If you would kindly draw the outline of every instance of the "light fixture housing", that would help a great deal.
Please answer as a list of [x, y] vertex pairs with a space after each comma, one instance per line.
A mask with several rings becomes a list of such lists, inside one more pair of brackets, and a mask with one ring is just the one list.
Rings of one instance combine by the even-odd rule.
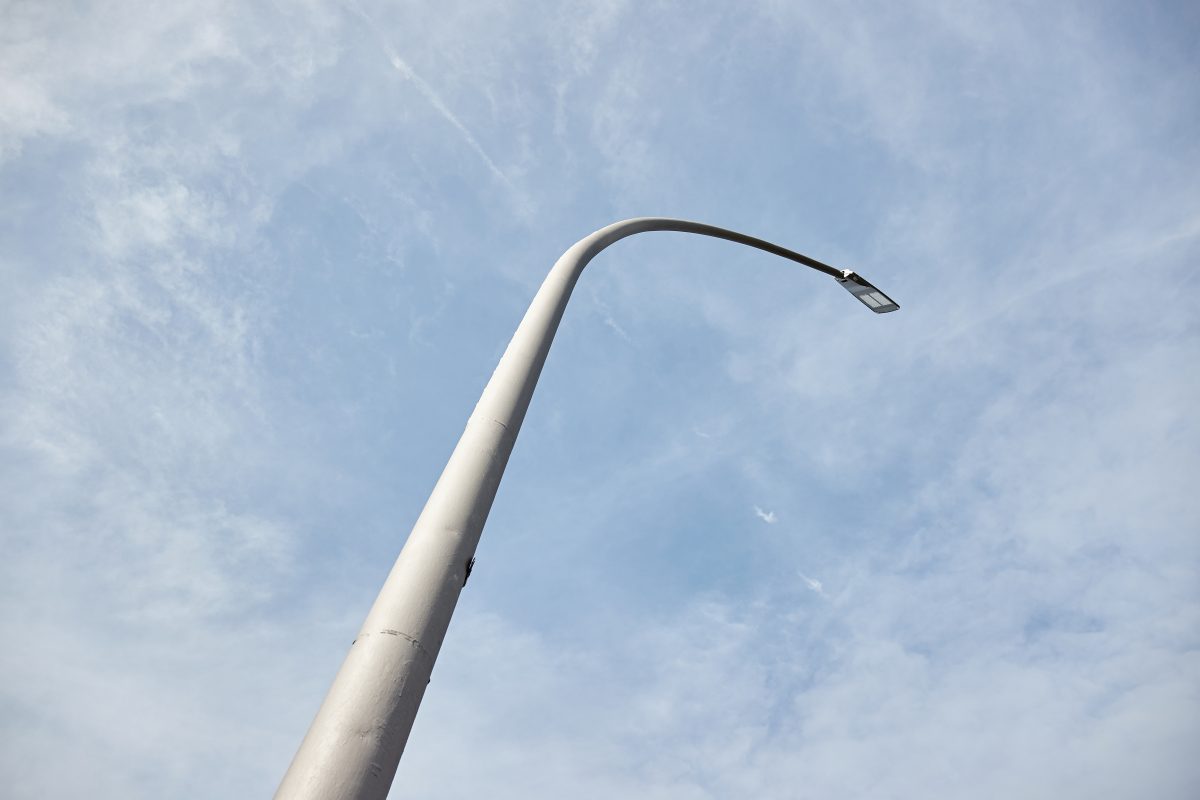
[[892, 312], [900, 308], [897, 303], [872, 284], [851, 270], [842, 270], [842, 276], [835, 279], [861, 302], [877, 314]]

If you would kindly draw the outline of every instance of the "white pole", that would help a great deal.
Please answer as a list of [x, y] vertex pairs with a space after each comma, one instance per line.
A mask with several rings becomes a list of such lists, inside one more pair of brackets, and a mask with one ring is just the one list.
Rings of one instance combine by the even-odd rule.
[[665, 218], [636, 218], [610, 225], [577, 242], [558, 260], [534, 298], [467, 423], [466, 428], [389, 575], [277, 791], [276, 800], [382, 800], [386, 798], [494, 497], [555, 333], [572, 290], [586, 264], [605, 247], [635, 233], [658, 230], [695, 233], [735, 241], [797, 261], [839, 279], [843, 272], [765, 241], [701, 223]]

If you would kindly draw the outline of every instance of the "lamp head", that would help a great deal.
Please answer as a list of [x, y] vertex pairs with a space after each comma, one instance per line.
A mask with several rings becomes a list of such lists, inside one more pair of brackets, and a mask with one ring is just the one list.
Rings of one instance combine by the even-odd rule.
[[842, 270], [842, 276], [835, 279], [861, 302], [877, 314], [888, 313], [899, 309], [898, 304], [869, 282], [856, 273], [850, 270]]

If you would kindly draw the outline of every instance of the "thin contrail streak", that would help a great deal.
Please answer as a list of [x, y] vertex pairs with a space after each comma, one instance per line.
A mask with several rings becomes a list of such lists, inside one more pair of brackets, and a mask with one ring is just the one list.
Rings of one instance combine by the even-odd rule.
[[393, 50], [386, 48], [389, 59], [393, 67], [409, 80], [434, 108], [454, 127], [459, 131], [468, 145], [481, 159], [495, 176], [510, 188], [514, 188], [507, 178], [483, 149], [474, 136], [446, 105], [432, 87], [424, 80]]
[[349, 7], [365, 21], [378, 38], [392, 66], [405, 78], [410, 81], [439, 114], [459, 132], [469, 147], [478, 155], [494, 176], [516, 193], [515, 188], [482, 147], [476, 138], [448, 107], [437, 92], [422, 78], [409, 65], [396, 51], [371, 17], [354, 1], [350, 0]]

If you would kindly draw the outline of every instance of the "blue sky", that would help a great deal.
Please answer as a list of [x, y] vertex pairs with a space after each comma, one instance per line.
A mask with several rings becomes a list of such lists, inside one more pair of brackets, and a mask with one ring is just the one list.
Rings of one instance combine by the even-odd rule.
[[1187, 3], [370, 3], [114, 3], [5, 3], [0, 46], [0, 543], [0, 781], [11, 798], [253, 797], [272, 792], [518, 320], [549, 265], [576, 239], [621, 217], [664, 214], [724, 225], [862, 272], [902, 303], [900, 313], [877, 318], [825, 277], [744, 247], [675, 234], [648, 234], [614, 245], [585, 272], [548, 362], [396, 780], [395, 797], [760, 798], [1193, 798], [1200, 787], [1200, 594], [1197, 265], [1200, 257], [1200, 15]]

